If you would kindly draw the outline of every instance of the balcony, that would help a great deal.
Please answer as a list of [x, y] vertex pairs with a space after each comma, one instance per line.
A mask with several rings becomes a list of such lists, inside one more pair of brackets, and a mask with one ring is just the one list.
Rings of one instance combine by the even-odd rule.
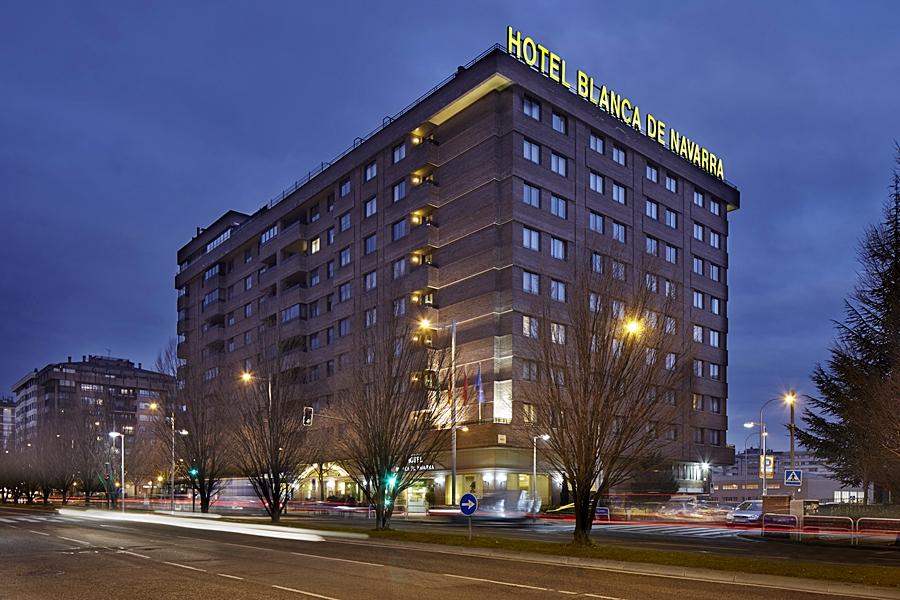
[[218, 324], [216, 325], [210, 325], [202, 334], [202, 338], [204, 346], [212, 345], [218, 343], [224, 343], [225, 329], [224, 325]]
[[440, 279], [439, 278], [440, 273], [437, 267], [430, 265], [420, 265], [412, 268], [408, 276], [409, 285], [418, 290], [424, 290], [427, 288], [439, 288]]
[[176, 333], [181, 334], [187, 333], [190, 330], [191, 326], [190, 324], [191, 320], [187, 318], [177, 321]]
[[422, 224], [413, 226], [408, 236], [409, 241], [417, 248], [430, 247], [439, 247], [439, 229], [436, 225], [424, 223]]
[[177, 298], [177, 310], [181, 310], [187, 308], [190, 303], [190, 298], [188, 294], [183, 294]]

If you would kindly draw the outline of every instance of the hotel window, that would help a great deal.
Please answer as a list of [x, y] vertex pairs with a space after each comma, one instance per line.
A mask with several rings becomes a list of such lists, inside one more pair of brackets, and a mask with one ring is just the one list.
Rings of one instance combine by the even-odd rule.
[[523, 98], [523, 112], [528, 116], [539, 121], [541, 120], [541, 107], [538, 101], [526, 95]]
[[406, 194], [406, 180], [404, 179], [394, 184], [392, 188], [392, 192], [393, 202], [397, 202], [405, 198]]
[[721, 372], [720, 365], [713, 363], [709, 363], [709, 378], [715, 380], [721, 380]]
[[613, 261], [611, 270], [613, 279], [620, 281], [626, 281], [626, 266], [624, 263], [617, 261]]
[[372, 271], [364, 274], [364, 290], [369, 291], [374, 290], [377, 286], [377, 271]]
[[709, 340], [709, 345], [716, 348], [720, 347], [720, 331], [710, 329], [708, 332]]
[[522, 287], [524, 292], [531, 294], [539, 295], [539, 274], [527, 271], [523, 271]]
[[351, 226], [351, 212], [346, 212], [339, 217], [339, 228], [341, 232], [348, 230]]
[[370, 328], [376, 324], [377, 320], [377, 310], [376, 306], [366, 310], [364, 314], [364, 324], [365, 328]]
[[703, 395], [694, 393], [692, 395], [692, 411], [703, 411]]
[[403, 297], [398, 298], [393, 301], [393, 312], [394, 316], [404, 316], [406, 313], [406, 296], [401, 296]]
[[590, 149], [600, 154], [605, 154], [605, 148], [604, 139], [597, 134], [591, 132], [590, 139]]
[[650, 236], [646, 236], [645, 245], [645, 251], [646, 253], [654, 256], [658, 256], [658, 252], [659, 242], [657, 239]]
[[613, 220], [612, 231], [612, 238], [622, 243], [626, 243], [626, 227], [624, 224], [614, 221]]
[[720, 249], [721, 245], [721, 237], [719, 233], [709, 230], [709, 243], [713, 248]]
[[310, 254], [314, 254], [320, 251], [321, 244], [320, 239], [321, 238], [317, 237], [310, 241]]
[[659, 206], [657, 202], [647, 199], [645, 201], [645, 215], [650, 218], [656, 220], [658, 219]]
[[612, 197], [615, 202], [625, 205], [626, 203], [626, 191], [624, 187], [616, 183], [613, 183], [612, 188]]
[[204, 272], [204, 282], [220, 274], [220, 264], [215, 264]]
[[709, 411], [716, 414], [721, 414], [722, 410], [722, 398], [716, 397], [709, 397]]
[[703, 193], [698, 191], [694, 191], [693, 196], [693, 201], [694, 205], [701, 207], [705, 206], [704, 205], [704, 198]]
[[694, 255], [692, 263], [692, 267], [693, 273], [701, 275], [705, 274], [704, 273], [704, 263], [703, 259], [695, 256]]
[[704, 296], [702, 292], [694, 290], [692, 295], [693, 301], [693, 307], [699, 309], [704, 309]]
[[523, 142], [523, 154], [524, 158], [536, 164], [540, 164], [540, 145], [539, 145], [526, 139]]
[[676, 212], [666, 208], [665, 215], [665, 223], [669, 228], [677, 229], [678, 216]]
[[695, 240], [704, 241], [704, 229], [703, 225], [695, 222], [693, 225], [693, 236]]
[[370, 254], [376, 251], [377, 247], [377, 234], [373, 233], [364, 239], [364, 255]]
[[564, 157], [555, 153], [551, 153], [551, 171], [561, 176], [566, 177], [567, 175], [567, 159]]
[[702, 360], [695, 359], [693, 362], [693, 374], [697, 377], [703, 377], [703, 370], [704, 364]]
[[699, 343], [703, 343], [704, 339], [703, 327], [699, 325], [693, 325], [693, 341]]
[[567, 219], [567, 200], [556, 196], [551, 194], [551, 207], [550, 211], [553, 215], [558, 217], [562, 219]]
[[712, 281], [719, 282], [721, 278], [721, 271], [720, 266], [709, 262], [709, 277]]
[[364, 214], [366, 218], [373, 216], [377, 213], [377, 197], [373, 196], [365, 202], [364, 207]]
[[566, 260], [566, 245], [565, 241], [554, 237], [551, 240], [550, 253], [553, 258], [560, 260]]
[[711, 213], [717, 216], [721, 214], [721, 203], [716, 200], [709, 200], [709, 209]]
[[626, 155], [624, 150], [614, 145], [612, 151], [612, 157], [613, 161], [623, 166], [627, 165], [626, 164]]
[[551, 337], [551, 342], [553, 343], [562, 345], [566, 343], [566, 329], [565, 325], [557, 323], [551, 323], [550, 329]]
[[677, 192], [677, 179], [667, 174], [665, 182], [665, 186], [668, 191], [675, 193]]
[[299, 318], [300, 314], [300, 304], [295, 304], [281, 311], [281, 321], [284, 323]]
[[310, 287], [317, 286], [320, 282], [320, 276], [319, 269], [315, 267], [310, 273]]
[[560, 302], [566, 302], [566, 283], [561, 281], [551, 279], [550, 294], [552, 300]]
[[375, 178], [377, 174], [377, 165], [375, 161], [373, 161], [367, 165], [366, 164], [365, 171], [365, 181], [369, 181]]
[[648, 292], [653, 293], [658, 293], [658, 278], [655, 274], [647, 273], [645, 276], [645, 286]]
[[[327, 245], [333, 245], [335, 238], [335, 231], [334, 227], [330, 227], [326, 232]], [[349, 227], [349, 212], [347, 216], [348, 220], [348, 229]]]
[[654, 183], [658, 183], [658, 170], [655, 166], [648, 164], [646, 167], [646, 178]]
[[721, 315], [721, 305], [722, 301], [718, 298], [710, 297], [710, 310], [713, 314], [717, 315]]
[[340, 187], [340, 197], [344, 197], [350, 194], [351, 190], [351, 181], [348, 179], [341, 182]]
[[590, 230], [597, 232], [602, 234], [604, 229], [603, 216], [593, 211], [589, 211], [589, 226]]
[[671, 352], [666, 354], [665, 361], [665, 368], [668, 370], [674, 370], [676, 365], [676, 354]]
[[675, 318], [668, 316], [666, 316], [664, 320], [664, 330], [667, 335], [676, 335], [676, 328], [677, 324]]
[[345, 302], [350, 300], [352, 291], [351, 290], [351, 283], [347, 282], [339, 286], [338, 291], [339, 302]]
[[708, 436], [708, 441], [710, 445], [717, 446], [721, 446], [723, 443], [723, 432], [720, 430], [710, 429], [707, 430]]
[[540, 189], [527, 183], [523, 183], [523, 187], [522, 202], [536, 208], [540, 208]]
[[261, 245], [266, 243], [278, 235], [278, 226], [279, 225], [275, 224], [263, 233], [260, 238], [260, 243]]
[[340, 252], [339, 259], [340, 263], [340, 267], [343, 267], [349, 265], [351, 261], [351, 249], [349, 246], [344, 248]]
[[248, 303], [244, 306], [243, 310], [244, 318], [248, 318], [252, 316], [253, 312], [253, 307], [252, 303]]
[[603, 273], [603, 258], [601, 254], [593, 251], [591, 259], [592, 270], [596, 273]]
[[567, 121], [566, 117], [555, 112], [552, 112], [552, 126], [554, 130], [563, 134], [567, 134]]
[[393, 147], [392, 152], [392, 156], [394, 165], [406, 157], [406, 146], [405, 142], [397, 145]]
[[405, 218], [392, 224], [392, 241], [396, 241], [406, 236], [408, 232], [407, 220]]
[[523, 226], [523, 235], [522, 244], [524, 248], [536, 251], [540, 251], [540, 233], [537, 231]]
[[407, 261], [406, 257], [403, 257], [393, 262], [392, 269], [393, 279], [398, 279], [405, 275], [407, 270]]
[[253, 282], [252, 275], [249, 275], [244, 278], [244, 290], [248, 290], [252, 289], [253, 285]]
[[673, 264], [677, 264], [678, 256], [678, 248], [672, 245], [666, 244], [665, 254], [665, 258], [666, 262]]
[[604, 180], [603, 176], [593, 171], [590, 171], [589, 178], [589, 185], [590, 189], [598, 193], [603, 194], [604, 192]]

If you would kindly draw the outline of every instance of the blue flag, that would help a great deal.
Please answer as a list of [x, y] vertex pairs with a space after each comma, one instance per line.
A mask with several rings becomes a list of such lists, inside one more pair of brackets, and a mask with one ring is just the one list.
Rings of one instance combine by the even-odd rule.
[[479, 362], [478, 369], [475, 384], [477, 396], [478, 403], [480, 404], [484, 403], [485, 400], [483, 384], [481, 372], [481, 367]]

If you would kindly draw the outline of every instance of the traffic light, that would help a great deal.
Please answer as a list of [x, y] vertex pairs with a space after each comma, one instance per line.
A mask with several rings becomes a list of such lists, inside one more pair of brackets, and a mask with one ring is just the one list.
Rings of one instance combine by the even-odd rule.
[[305, 406], [303, 412], [302, 425], [308, 427], [312, 425], [314, 412], [314, 408], [310, 406]]
[[390, 490], [393, 489], [396, 484], [397, 480], [397, 475], [395, 474], [390, 474], [386, 479], [387, 488]]
[[189, 476], [193, 478], [197, 477], [199, 473], [199, 469], [195, 467], [191, 467], [188, 471]]

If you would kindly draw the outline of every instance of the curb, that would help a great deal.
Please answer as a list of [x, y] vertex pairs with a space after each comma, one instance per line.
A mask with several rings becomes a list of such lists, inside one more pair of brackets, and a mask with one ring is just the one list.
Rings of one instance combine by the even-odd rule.
[[468, 548], [427, 543], [384, 540], [375, 541], [370, 539], [343, 543], [401, 548], [410, 548], [425, 551], [477, 557], [485, 557], [523, 562], [539, 563], [667, 578], [687, 579], [697, 581], [813, 593], [848, 596], [878, 600], [900, 600], [900, 588], [895, 588], [793, 577], [726, 571], [688, 567], [585, 558], [548, 555], [533, 553], [477, 548]]

